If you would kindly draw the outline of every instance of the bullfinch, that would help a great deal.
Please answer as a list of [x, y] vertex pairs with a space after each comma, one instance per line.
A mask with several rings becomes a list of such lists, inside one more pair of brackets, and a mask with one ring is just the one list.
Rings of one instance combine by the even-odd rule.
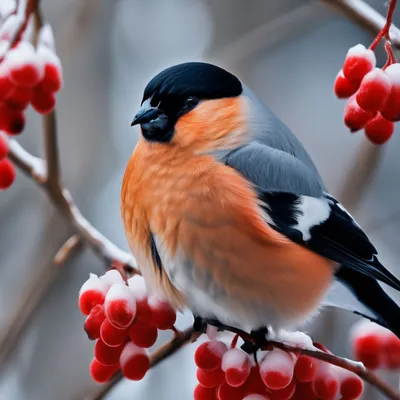
[[400, 291], [400, 281], [379, 262], [376, 249], [354, 219], [336, 199], [328, 193], [317, 169], [296, 136], [234, 75], [219, 67], [207, 63], [191, 62], [169, 67], [154, 77], [145, 88], [141, 106], [131, 124], [141, 126], [141, 135], [126, 168], [121, 189], [121, 213], [128, 242], [150, 290], [156, 291], [176, 309], [189, 308], [196, 316], [249, 331], [271, 327], [275, 330], [296, 328], [311, 318], [323, 304], [342, 306], [379, 323], [400, 337], [400, 309], [384, 290], [381, 283]]

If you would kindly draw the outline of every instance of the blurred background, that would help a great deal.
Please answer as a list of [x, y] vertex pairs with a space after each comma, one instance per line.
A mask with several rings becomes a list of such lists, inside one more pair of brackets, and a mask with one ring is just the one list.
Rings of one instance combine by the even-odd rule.
[[[350, 135], [342, 122], [344, 104], [333, 96], [332, 85], [348, 48], [358, 43], [369, 44], [373, 36], [317, 1], [293, 0], [63, 0], [42, 0], [43, 14], [55, 29], [58, 51], [64, 67], [65, 87], [58, 96], [57, 110], [63, 179], [84, 215], [103, 233], [122, 248], [127, 249], [119, 212], [120, 187], [124, 169], [138, 137], [138, 130], [130, 127], [130, 122], [140, 102], [144, 86], [155, 73], [172, 64], [192, 60], [202, 60], [214, 62], [236, 73], [299, 136], [320, 170], [330, 191], [345, 202], [376, 244], [384, 264], [399, 277], [400, 203], [399, 170], [400, 131], [386, 145], [378, 148], [368, 144], [361, 133]], [[84, 320], [77, 307], [78, 290], [90, 272], [101, 273], [104, 264], [88, 249], [61, 266], [54, 266], [51, 259], [72, 232], [44, 195], [30, 180], [19, 174], [15, 186], [0, 195], [0, 400], [58, 400], [89, 399], [99, 386], [91, 381], [88, 370], [93, 352], [93, 343], [87, 340], [83, 327]], [[194, 346], [188, 346], [150, 372], [142, 382], [122, 381], [106, 399], [191, 399], [195, 383]], [[307, 330], [338, 355], [350, 357], [349, 328], [358, 318], [347, 313], [325, 311]], [[27, 128], [19, 140], [33, 154], [42, 155], [41, 119], [30, 112]], [[369, 4], [385, 14], [384, 0], [368, 0]], [[181, 328], [192, 324], [191, 315], [182, 315], [178, 321]], [[363, 398], [378, 400], [380, 396], [367, 387]], [[398, 376], [381, 373], [393, 385], [398, 385]], [[170, 336], [160, 336], [158, 345]], [[394, 20], [400, 23], [400, 12]], [[383, 52], [378, 63], [384, 63]]]

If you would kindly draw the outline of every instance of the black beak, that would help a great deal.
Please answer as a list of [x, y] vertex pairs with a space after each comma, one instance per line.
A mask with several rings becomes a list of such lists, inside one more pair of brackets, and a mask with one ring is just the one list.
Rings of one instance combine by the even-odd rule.
[[148, 123], [158, 118], [158, 116], [162, 113], [159, 109], [151, 107], [152, 108], [145, 108], [140, 110], [135, 116], [131, 124], [131, 126], [138, 125], [136, 124]]

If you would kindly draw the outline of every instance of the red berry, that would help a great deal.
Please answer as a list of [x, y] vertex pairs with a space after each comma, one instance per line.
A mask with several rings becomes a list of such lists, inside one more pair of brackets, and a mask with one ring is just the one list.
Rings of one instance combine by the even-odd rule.
[[392, 86], [390, 78], [384, 71], [378, 68], [373, 68], [363, 79], [356, 95], [356, 99], [358, 104], [363, 110], [371, 112], [376, 112], [381, 110], [385, 104], [391, 91], [391, 86]]
[[383, 144], [390, 139], [394, 131], [394, 123], [385, 119], [380, 113], [375, 118], [368, 122], [365, 126], [365, 133], [368, 139], [373, 143], [378, 145]]
[[121, 329], [117, 328], [110, 323], [108, 319], [105, 319], [101, 325], [100, 332], [100, 336], [104, 343], [111, 347], [115, 347], [120, 345], [126, 342], [128, 338], [128, 328]]
[[363, 128], [366, 124], [369, 121], [375, 117], [376, 113], [364, 111], [365, 110], [361, 109], [357, 103], [355, 96], [352, 96], [348, 101], [345, 108], [344, 113], [344, 119], [345, 125], [349, 128], [351, 132], [355, 132]]
[[268, 390], [268, 395], [270, 400], [288, 400], [292, 398], [295, 392], [296, 387], [296, 383], [292, 380], [289, 385], [282, 389], [278, 390]]
[[250, 374], [248, 378], [243, 387], [247, 395], [248, 394], [255, 394], [253, 393], [261, 394], [265, 394], [266, 390], [265, 384], [264, 383], [261, 378], [258, 366], [256, 366], [251, 368]]
[[247, 353], [240, 349], [236, 348], [232, 348], [226, 352], [223, 356], [222, 361], [222, 370], [225, 371], [225, 376], [226, 382], [230, 385], [234, 387], [242, 386], [249, 376], [251, 369], [251, 365], [250, 360]]
[[9, 143], [6, 134], [0, 131], [0, 160], [6, 158], [8, 154], [9, 148]]
[[361, 361], [367, 368], [371, 369], [375, 369], [379, 368], [382, 364], [382, 350], [383, 344], [382, 340], [379, 336], [374, 333], [372, 333], [356, 338], [354, 342], [354, 346], [355, 358]]
[[205, 387], [200, 384], [195, 387], [193, 395], [193, 399], [196, 400], [217, 400], [216, 388], [211, 388]]
[[1, 161], [0, 159], [0, 190], [3, 189], [8, 189], [13, 183], [15, 179], [16, 174], [14, 165], [12, 164], [10, 160], [6, 159], [2, 159]]
[[98, 276], [94, 274], [90, 274], [89, 278], [82, 286], [79, 293], [79, 307], [81, 311], [84, 315], [88, 315], [93, 307], [99, 304], [103, 304], [104, 302], [108, 287], [106, 283], [98, 278]]
[[197, 373], [196, 374], [198, 382], [203, 386], [209, 388], [215, 388], [221, 385], [225, 380], [225, 375], [224, 371], [221, 370], [223, 369], [211, 370], [207, 370], [197, 369]]
[[92, 308], [84, 324], [84, 329], [88, 336], [88, 338], [92, 340], [100, 338], [100, 328], [105, 320], [104, 307], [100, 303]]
[[6, 132], [10, 135], [15, 135], [20, 134], [23, 130], [25, 126], [25, 116], [23, 112], [18, 110], [13, 109], [4, 104], [0, 109], [0, 129]]
[[172, 328], [176, 321], [176, 313], [174, 309], [166, 302], [154, 296], [154, 297], [150, 298], [148, 302], [151, 311], [152, 317], [153, 322], [157, 329], [163, 330], [167, 330]]
[[90, 366], [90, 374], [94, 381], [98, 383], [104, 383], [110, 380], [111, 378], [118, 370], [119, 369], [118, 364], [114, 365], [104, 365], [94, 358], [91, 363]]
[[343, 374], [340, 385], [340, 393], [342, 397], [341, 400], [354, 400], [359, 398], [363, 391], [363, 381], [355, 374], [348, 371], [343, 370], [342, 373]]
[[32, 98], [32, 88], [19, 86], [14, 86], [8, 93], [5, 98], [5, 103], [9, 108], [21, 111], [25, 110], [29, 104]]
[[36, 111], [41, 114], [46, 114], [50, 112], [54, 109], [56, 102], [55, 96], [52, 92], [48, 92], [44, 91], [39, 88], [35, 88], [33, 92], [32, 101], [31, 99], [32, 105], [32, 106], [35, 110]]
[[157, 328], [153, 325], [151, 321], [145, 322], [146, 321], [135, 320], [129, 329], [129, 336], [132, 342], [139, 347], [148, 348], [154, 345], [157, 339], [158, 335]]
[[317, 396], [325, 400], [336, 400], [339, 392], [339, 381], [337, 376], [336, 371], [331, 365], [324, 362], [318, 362], [317, 374], [312, 384], [313, 385], [313, 389]]
[[229, 384], [225, 382], [218, 388], [217, 392], [217, 396], [218, 400], [242, 400], [245, 395], [246, 395], [245, 390], [243, 386], [239, 387], [233, 387], [229, 385]]
[[311, 383], [299, 383], [296, 385], [296, 389], [294, 394], [292, 398], [292, 400], [318, 400], [317, 396], [313, 390], [312, 385]]
[[343, 75], [343, 70], [340, 70], [337, 76], [336, 77], [334, 85], [334, 90], [335, 94], [339, 99], [343, 98], [347, 98], [354, 94], [358, 89], [359, 86], [348, 79]]
[[120, 357], [120, 364], [123, 375], [128, 379], [138, 381], [142, 379], [150, 368], [150, 361], [148, 351], [142, 348], [137, 347], [132, 343], [128, 341], [124, 347]]
[[288, 386], [292, 380], [294, 371], [295, 360], [292, 354], [279, 349], [275, 349], [268, 352], [264, 358], [260, 361], [260, 374], [263, 381], [267, 387], [273, 390], [277, 390], [282, 389]]
[[194, 359], [197, 367], [206, 370], [213, 370], [217, 369], [221, 367], [222, 357], [226, 353], [227, 349], [226, 344], [222, 342], [217, 340], [212, 341], [204, 342], [197, 348], [194, 355]]
[[400, 121], [400, 64], [396, 63], [389, 66], [385, 71], [390, 79], [392, 84], [390, 93], [388, 98], [384, 106], [381, 110], [381, 114], [388, 120], [393, 122]]
[[44, 64], [44, 74], [43, 78], [38, 85], [38, 88], [43, 91], [48, 92], [55, 92], [59, 91], [62, 87], [63, 83], [62, 74], [62, 68], [61, 63], [59, 58], [53, 51], [48, 48], [44, 46], [39, 46], [38, 54]]
[[345, 77], [356, 84], [360, 83], [365, 75], [375, 67], [376, 63], [376, 59], [375, 55], [373, 51], [365, 48], [361, 43], [349, 49], [344, 62], [343, 71]]
[[105, 365], [113, 365], [118, 364], [121, 353], [124, 348], [124, 344], [117, 347], [112, 347], [108, 346], [100, 339], [98, 339], [95, 344], [94, 350], [95, 358], [101, 363]]
[[129, 326], [133, 321], [135, 317], [136, 313], [136, 303], [132, 293], [128, 286], [124, 284], [114, 284], [108, 291], [105, 300], [105, 312], [108, 319], [112, 324], [119, 328], [124, 328]]
[[2, 101], [8, 94], [14, 86], [14, 85], [10, 80], [8, 74], [0, 74], [0, 100]]
[[243, 400], [268, 400], [270, 399], [266, 397], [261, 395], [262, 394], [250, 394], [246, 396]]
[[316, 374], [317, 367], [316, 363], [314, 359], [308, 356], [301, 354], [298, 358], [295, 365], [294, 374], [296, 380], [303, 383], [307, 382], [311, 382], [314, 378]]
[[384, 347], [384, 351], [386, 354], [386, 366], [391, 369], [393, 370], [398, 369], [400, 369], [400, 339], [395, 336], [396, 335], [390, 334], [390, 336], [385, 340]]

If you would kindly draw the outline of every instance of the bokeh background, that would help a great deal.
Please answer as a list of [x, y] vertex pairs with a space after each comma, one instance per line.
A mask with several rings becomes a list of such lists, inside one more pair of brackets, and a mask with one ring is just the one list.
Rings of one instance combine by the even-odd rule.
[[[127, 249], [119, 213], [120, 186], [125, 166], [138, 137], [138, 130], [130, 127], [130, 122], [139, 104], [144, 86], [151, 77], [161, 69], [175, 63], [192, 60], [212, 61], [234, 72], [263, 99], [301, 139], [320, 170], [330, 191], [346, 203], [376, 244], [384, 263], [399, 277], [400, 167], [400, 132], [396, 132], [389, 144], [379, 149], [367, 143], [362, 134], [350, 135], [342, 123], [344, 102], [337, 101], [332, 92], [332, 84], [348, 48], [358, 43], [369, 44], [372, 38], [370, 34], [316, 1], [294, 0], [43, 0], [43, 14], [53, 25], [65, 75], [65, 87], [59, 95], [57, 110], [63, 179], [84, 215], [112, 241]], [[84, 319], [77, 310], [77, 293], [90, 272], [101, 273], [103, 265], [88, 249], [62, 266], [52, 266], [52, 258], [72, 232], [47, 199], [30, 180], [19, 174], [15, 186], [0, 195], [0, 400], [63, 400], [88, 399], [100, 386], [93, 383], [88, 372], [94, 344], [86, 339], [82, 326]], [[194, 346], [188, 346], [149, 373], [143, 381], [136, 383], [122, 381], [106, 399], [191, 399], [195, 383]], [[347, 313], [326, 311], [308, 330], [340, 356], [351, 356], [348, 335], [350, 327], [358, 318]], [[19, 141], [32, 153], [42, 155], [41, 119], [30, 112], [28, 126]], [[369, 3], [385, 14], [384, 0], [369, 0]], [[182, 315], [178, 321], [181, 327], [191, 324], [191, 315]], [[363, 399], [381, 399], [377, 393], [367, 388]], [[394, 385], [398, 385], [398, 374], [381, 374]], [[167, 339], [166, 333], [157, 344]], [[400, 21], [400, 10], [395, 20]]]

